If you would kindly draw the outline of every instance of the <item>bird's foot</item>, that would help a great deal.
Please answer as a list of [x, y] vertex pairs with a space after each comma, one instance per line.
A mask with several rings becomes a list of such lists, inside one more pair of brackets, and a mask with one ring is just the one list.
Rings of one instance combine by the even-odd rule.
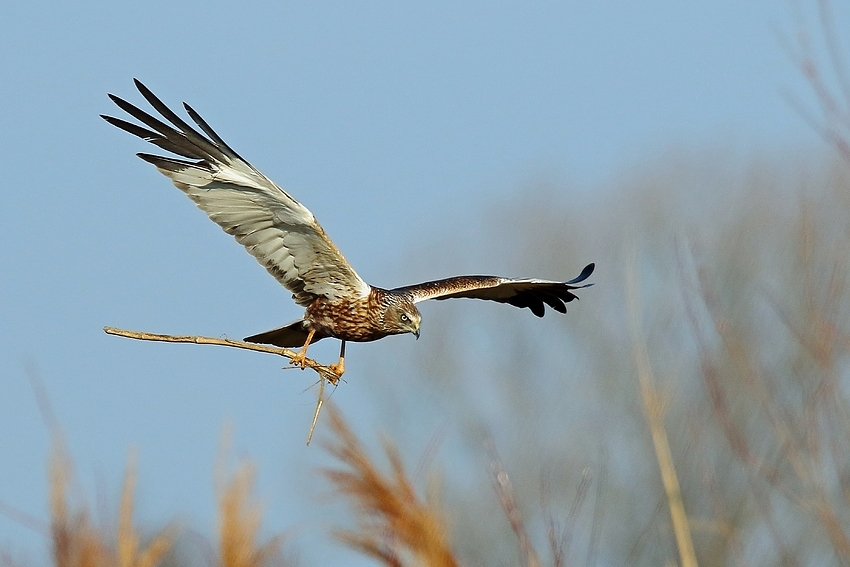
[[328, 368], [332, 372], [338, 377], [341, 377], [343, 374], [345, 369], [344, 360], [341, 359], [338, 363], [330, 365]]
[[306, 340], [301, 348], [290, 360], [291, 365], [294, 367], [300, 366], [302, 370], [306, 368], [307, 364], [306, 352], [315, 334], [315, 329], [311, 329], [308, 334]]
[[294, 367], [300, 366], [303, 370], [307, 365], [306, 361], [307, 361], [306, 353], [302, 351], [298, 353], [290, 359], [290, 364]]

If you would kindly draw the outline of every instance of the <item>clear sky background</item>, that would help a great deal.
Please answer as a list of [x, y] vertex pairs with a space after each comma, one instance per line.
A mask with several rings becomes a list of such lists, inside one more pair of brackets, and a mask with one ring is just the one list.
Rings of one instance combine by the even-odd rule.
[[[819, 139], [778, 94], [782, 87], [809, 96], [774, 32], [794, 30], [791, 5], [767, 0], [700, 2], [324, 2], [35, 2], [7, 3], [0, 12], [0, 491], [0, 502], [46, 520], [48, 436], [26, 373], [41, 377], [63, 429], [83, 488], [114, 503], [129, 448], [139, 449], [139, 521], [156, 526], [175, 516], [206, 535], [213, 526], [213, 472], [225, 423], [232, 423], [234, 454], [255, 459], [270, 531], [296, 528], [296, 544], [308, 565], [347, 553], [308, 532], [324, 527], [332, 507], [314, 498], [326, 487], [310, 485], [322, 453], [303, 445], [313, 408], [312, 375], [281, 371], [278, 358], [212, 347], [142, 343], [104, 335], [103, 325], [170, 333], [242, 337], [300, 317], [287, 292], [162, 176], [132, 154], [151, 148], [100, 120], [98, 113], [121, 114], [106, 97], [107, 91], [141, 104], [130, 79], [137, 76], [174, 109], [185, 99], [242, 155], [310, 208], [364, 279], [388, 287], [452, 274], [410, 260], [409, 253], [506, 201], [520, 188], [546, 178], [574, 188], [576, 200], [591, 199], [609, 181], [674, 148], [724, 147], [745, 155], [821, 148]], [[376, 430], [380, 410], [371, 402], [368, 361], [383, 357], [402, 372], [410, 361], [394, 355], [400, 337], [350, 348], [346, 383], [333, 398], [364, 434]], [[0, 513], [0, 547], [38, 562], [45, 560], [43, 536]], [[449, 266], [456, 272], [493, 272], [494, 268], [455, 257]], [[336, 344], [312, 353], [333, 361]], [[427, 319], [417, 348], [428, 348]], [[847, 4], [836, 7], [846, 23]]]

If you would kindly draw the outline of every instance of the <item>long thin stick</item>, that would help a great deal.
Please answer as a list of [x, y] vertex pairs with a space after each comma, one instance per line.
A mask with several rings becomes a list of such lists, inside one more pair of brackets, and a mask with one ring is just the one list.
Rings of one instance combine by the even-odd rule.
[[316, 408], [314, 414], [311, 424], [306, 444], [309, 446], [312, 439], [313, 432], [317, 422], [321, 408], [324, 402], [324, 398], [325, 380], [320, 380], [319, 391]]
[[[283, 356], [292, 360], [297, 354], [293, 351], [285, 348], [258, 344], [235, 340], [193, 335], [186, 336], [157, 334], [144, 332], [120, 329], [112, 327], [104, 327], [104, 332], [111, 335], [140, 340], [183, 343], [206, 344], [238, 348]], [[320, 389], [316, 408], [308, 435], [307, 444], [309, 445], [324, 399], [324, 385], [325, 381], [337, 386], [341, 378], [327, 366], [321, 364], [312, 359], [306, 358], [304, 364], [319, 374], [320, 378]]]

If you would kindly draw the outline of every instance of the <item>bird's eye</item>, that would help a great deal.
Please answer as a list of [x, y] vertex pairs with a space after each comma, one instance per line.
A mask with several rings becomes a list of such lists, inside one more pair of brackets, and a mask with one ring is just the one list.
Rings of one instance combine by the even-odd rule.
[[401, 321], [406, 323], [407, 322], [411, 321], [410, 320], [407, 314], [402, 314], [401, 317]]

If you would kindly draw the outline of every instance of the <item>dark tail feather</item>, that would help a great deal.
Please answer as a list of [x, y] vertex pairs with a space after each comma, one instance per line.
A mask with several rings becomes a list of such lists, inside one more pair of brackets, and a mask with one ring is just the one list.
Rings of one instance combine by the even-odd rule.
[[[308, 336], [308, 330], [304, 330], [303, 320], [299, 320], [285, 326], [251, 336], [244, 339], [247, 342], [273, 345], [286, 348], [302, 347], [306, 341]], [[312, 339], [311, 344], [316, 342], [327, 336], [322, 335], [317, 332]]]

